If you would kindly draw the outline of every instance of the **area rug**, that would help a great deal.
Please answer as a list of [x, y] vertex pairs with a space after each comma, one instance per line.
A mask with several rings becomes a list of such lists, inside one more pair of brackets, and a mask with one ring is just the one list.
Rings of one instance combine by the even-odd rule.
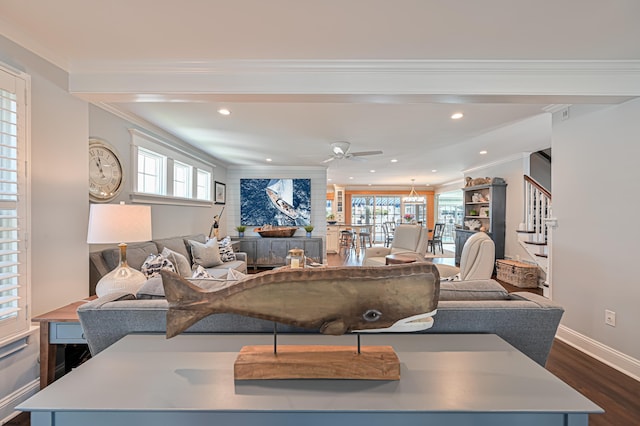
[[444, 254], [439, 251], [438, 250], [436, 254], [429, 252], [426, 253], [425, 258], [454, 258], [456, 254], [452, 251], [448, 250], [444, 250]]

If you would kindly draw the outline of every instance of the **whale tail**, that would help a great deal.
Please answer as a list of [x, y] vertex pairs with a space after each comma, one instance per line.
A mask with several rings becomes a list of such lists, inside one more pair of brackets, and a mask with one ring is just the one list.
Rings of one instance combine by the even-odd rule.
[[174, 337], [184, 331], [197, 322], [211, 314], [211, 310], [201, 309], [194, 309], [194, 306], [203, 305], [204, 298], [204, 291], [178, 275], [172, 272], [162, 270], [161, 273], [164, 290], [169, 306], [166, 319], [166, 335], [167, 339]]

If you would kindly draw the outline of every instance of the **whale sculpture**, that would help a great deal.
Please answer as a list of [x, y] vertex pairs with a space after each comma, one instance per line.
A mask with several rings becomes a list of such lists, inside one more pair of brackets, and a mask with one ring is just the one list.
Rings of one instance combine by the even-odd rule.
[[432, 263], [419, 262], [410, 264], [368, 267], [284, 268], [250, 276], [238, 282], [213, 291], [205, 291], [176, 274], [165, 270], [161, 271], [165, 294], [169, 304], [167, 316], [167, 339], [176, 336], [203, 318], [215, 313], [233, 313], [311, 329], [318, 329], [322, 334], [339, 335], [349, 332], [410, 332], [428, 329], [432, 326], [438, 303], [440, 280], [437, 268]]

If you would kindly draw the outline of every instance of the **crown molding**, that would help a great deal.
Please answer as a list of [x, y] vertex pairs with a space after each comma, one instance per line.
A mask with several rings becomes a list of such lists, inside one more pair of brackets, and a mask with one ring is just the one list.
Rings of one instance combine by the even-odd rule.
[[598, 73], [640, 73], [640, 60], [610, 60], [604, 61], [580, 60], [370, 60], [218, 60], [214, 61], [178, 61], [174, 62], [152, 61], [129, 62], [117, 61], [85, 61], [72, 63], [68, 71], [73, 74], [166, 73], [195, 74], [260, 73], [280, 73], [287, 72], [304, 73], [327, 72], [341, 73], [345, 72], [388, 73], [483, 73], [508, 72], [513, 73], [549, 73], [553, 74]]

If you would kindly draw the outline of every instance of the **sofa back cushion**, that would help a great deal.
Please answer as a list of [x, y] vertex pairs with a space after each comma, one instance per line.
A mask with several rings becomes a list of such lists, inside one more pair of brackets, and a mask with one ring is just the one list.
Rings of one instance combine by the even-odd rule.
[[420, 249], [420, 246], [422, 234], [422, 227], [419, 225], [402, 224], [397, 226], [394, 235], [392, 246], [397, 252], [402, 250], [416, 252]]
[[[152, 242], [143, 242], [141, 243], [136, 243], [128, 244], [126, 253], [127, 257], [127, 262], [129, 266], [140, 271], [143, 264], [150, 254], [156, 255], [159, 253], [156, 244]], [[119, 253], [120, 249], [116, 247], [117, 248], [103, 250], [102, 255], [110, 271], [116, 268], [119, 263]]]
[[485, 280], [449, 281], [441, 281], [440, 286], [440, 291], [439, 300], [506, 300], [510, 298], [509, 294], [502, 285], [491, 279]]
[[157, 246], [159, 254], [166, 248], [172, 251], [180, 254], [186, 258], [191, 265], [191, 258], [184, 241], [183, 237], [171, 237], [173, 238], [168, 238], [153, 240]]

